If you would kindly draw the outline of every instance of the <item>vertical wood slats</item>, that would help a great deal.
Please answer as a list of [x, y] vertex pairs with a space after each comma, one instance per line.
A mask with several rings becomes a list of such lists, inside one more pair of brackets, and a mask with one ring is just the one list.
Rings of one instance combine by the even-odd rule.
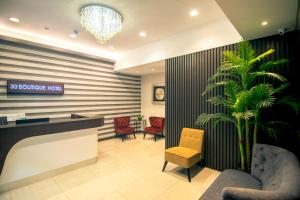
[[[4, 115], [10, 113], [15, 113], [26, 112], [27, 117], [48, 117], [52, 118], [63, 117], [69, 117], [71, 113], [86, 114], [103, 114], [105, 117], [105, 125], [99, 129], [99, 138], [103, 138], [110, 136], [114, 133], [113, 122], [113, 117], [120, 116], [134, 116], [140, 113], [141, 89], [141, 80], [139, 76], [126, 75], [114, 72], [113, 64], [105, 60], [93, 58], [61, 51], [46, 48], [3, 39], [0, 39], [0, 115]], [[61, 96], [25, 95], [6, 95], [6, 79], [19, 79], [49, 81], [57, 81], [65, 83], [65, 94]]]
[[[225, 50], [235, 50], [238, 44], [232, 44], [225, 46], [168, 59], [166, 61], [166, 139], [166, 148], [177, 146], [179, 142], [181, 130], [185, 127], [200, 128], [195, 126], [195, 122], [198, 115], [202, 113], [211, 113], [222, 112], [223, 108], [214, 106], [206, 102], [209, 96], [220, 94], [223, 91], [220, 89], [216, 90], [206, 96], [201, 95], [205, 88], [208, 78], [212, 76], [221, 63], [222, 53]], [[206, 166], [219, 170], [239, 167], [239, 154], [236, 130], [233, 124], [221, 124], [215, 128], [210, 123], [204, 127], [206, 133], [204, 146], [205, 150], [204, 155]], [[276, 49], [276, 53], [269, 58], [276, 59], [284, 57], [289, 59], [289, 67], [281, 68], [276, 68], [277, 71], [290, 78], [292, 82], [295, 78], [294, 49], [293, 40], [295, 40], [293, 32], [284, 36], [272, 36], [250, 41], [257, 53], [262, 53], [271, 48]]]

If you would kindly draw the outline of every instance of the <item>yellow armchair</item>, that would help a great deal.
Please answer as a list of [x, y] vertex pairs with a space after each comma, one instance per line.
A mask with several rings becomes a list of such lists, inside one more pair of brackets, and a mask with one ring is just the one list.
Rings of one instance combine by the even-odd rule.
[[198, 162], [203, 158], [203, 145], [204, 131], [202, 130], [187, 128], [183, 128], [182, 131], [179, 146], [166, 149], [165, 152], [165, 162], [162, 171], [164, 172], [165, 169], [168, 162], [170, 162], [178, 165], [187, 169], [188, 177], [189, 182], [191, 182], [190, 173], [190, 167], [191, 167]]

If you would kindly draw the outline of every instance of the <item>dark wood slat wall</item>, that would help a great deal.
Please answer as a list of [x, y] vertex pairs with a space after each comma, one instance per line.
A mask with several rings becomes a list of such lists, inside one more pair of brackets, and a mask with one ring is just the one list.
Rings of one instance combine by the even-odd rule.
[[[225, 50], [234, 50], [238, 44], [233, 44], [224, 46], [178, 57], [172, 58], [166, 60], [166, 141], [166, 148], [178, 145], [181, 131], [183, 127], [200, 128], [195, 126], [195, 122], [198, 115], [202, 113], [214, 113], [222, 111], [223, 107], [216, 107], [206, 102], [209, 97], [200, 95], [204, 91], [208, 78], [212, 76], [221, 63], [222, 53]], [[205, 162], [206, 166], [214, 169], [221, 170], [238, 167], [239, 159], [239, 155], [237, 143], [237, 134], [234, 126], [230, 124], [223, 124], [213, 128], [211, 123], [204, 127], [206, 131], [205, 140]], [[284, 57], [290, 59], [289, 67], [279, 71], [293, 80], [294, 80], [291, 74], [295, 68], [294, 59], [295, 49], [292, 41], [296, 38], [294, 33], [290, 33], [284, 36], [274, 36], [258, 39], [251, 41], [255, 49], [260, 53], [271, 48], [277, 49], [276, 53], [272, 58], [280, 58]], [[213, 95], [221, 93], [220, 89], [210, 94]]]

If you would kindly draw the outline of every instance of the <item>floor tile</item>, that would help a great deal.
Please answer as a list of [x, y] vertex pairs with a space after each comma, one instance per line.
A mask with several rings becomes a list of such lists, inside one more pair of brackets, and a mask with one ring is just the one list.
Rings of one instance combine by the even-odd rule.
[[130, 200], [126, 198], [117, 192], [113, 192], [112, 194], [108, 194], [102, 198], [100, 199], [103, 200]]
[[191, 200], [198, 199], [217, 177], [220, 172], [207, 168], [202, 168], [195, 166], [191, 169], [192, 179], [191, 183], [188, 182], [185, 170], [172, 163], [168, 163], [165, 172], [161, 172], [164, 161], [164, 139], [160, 139], [156, 143], [151, 136], [147, 136], [145, 140], [139, 133], [136, 139], [127, 139], [123, 142], [119, 139], [113, 139], [99, 142], [98, 149], [98, 159], [97, 163], [50, 178], [0, 195], [0, 200], [142, 200]]
[[53, 179], [45, 179], [47, 180], [40, 181], [34, 184], [28, 186], [30, 190], [34, 195], [36, 199], [51, 199], [62, 194], [62, 192], [59, 187], [54, 181]]
[[113, 191], [109, 186], [107, 183], [99, 181], [100, 180], [94, 179], [92, 181], [82, 184], [66, 191], [65, 194], [69, 199], [76, 200], [98, 200], [109, 194], [113, 193]]
[[11, 191], [11, 194], [12, 200], [38, 200], [33, 192], [31, 191], [29, 186], [24, 186], [26, 187], [22, 187]]
[[5, 192], [7, 193], [0, 193], [0, 200], [11, 200], [11, 193], [9, 192]]

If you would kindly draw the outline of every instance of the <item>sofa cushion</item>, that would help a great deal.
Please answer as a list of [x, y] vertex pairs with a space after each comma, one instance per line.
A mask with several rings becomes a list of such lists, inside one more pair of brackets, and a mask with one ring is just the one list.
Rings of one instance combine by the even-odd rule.
[[162, 130], [160, 128], [152, 127], [146, 127], [144, 130], [145, 133], [154, 134], [158, 134], [158, 133], [162, 134]]
[[116, 128], [116, 133], [119, 134], [130, 134], [134, 133], [134, 128], [132, 127], [121, 127], [117, 129]]
[[253, 189], [262, 189], [262, 185], [260, 181], [259, 180], [244, 172], [237, 170], [224, 170], [215, 181], [206, 191], [199, 200], [222, 200], [222, 192], [223, 188], [228, 187], [237, 187]]
[[201, 160], [201, 155], [199, 152], [189, 148], [183, 147], [171, 147], [173, 148], [166, 149], [165, 152], [165, 160], [176, 164], [182, 167], [188, 168], [192, 166], [196, 163]]
[[274, 146], [262, 144], [256, 144], [253, 148], [253, 154], [251, 171], [251, 175], [261, 180], [263, 186], [263, 190], [271, 191], [275, 191], [281, 194], [281, 199], [293, 199], [300, 198], [300, 167], [296, 157], [294, 154], [284, 149]]

